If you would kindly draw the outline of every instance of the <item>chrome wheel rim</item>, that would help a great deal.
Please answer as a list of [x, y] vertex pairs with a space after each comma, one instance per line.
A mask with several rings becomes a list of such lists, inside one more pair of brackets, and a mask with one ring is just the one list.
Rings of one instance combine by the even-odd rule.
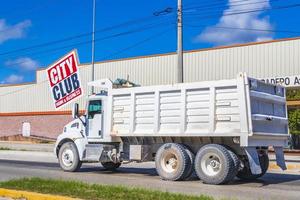
[[64, 150], [62, 154], [62, 161], [64, 165], [68, 167], [72, 166], [72, 165], [74, 161], [74, 154], [72, 150], [67, 148], [67, 149]]
[[172, 152], [166, 152], [161, 161], [161, 165], [164, 171], [166, 171], [168, 173], [172, 173], [177, 171], [179, 166], [178, 163], [178, 159], [176, 155]]
[[206, 175], [210, 176], [214, 176], [218, 174], [221, 170], [222, 166], [220, 157], [217, 154], [211, 153], [204, 155], [202, 159], [201, 160], [201, 166], [202, 170]]

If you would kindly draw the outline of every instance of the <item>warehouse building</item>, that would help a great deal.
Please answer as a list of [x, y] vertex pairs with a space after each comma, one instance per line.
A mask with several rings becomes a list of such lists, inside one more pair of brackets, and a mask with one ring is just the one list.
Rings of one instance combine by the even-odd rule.
[[[246, 72], [250, 76], [262, 79], [271, 82], [282, 82], [291, 87], [297, 87], [300, 83], [300, 38], [285, 39], [220, 47], [190, 51], [184, 52], [184, 82], [189, 82], [235, 78], [238, 72]], [[49, 88], [45, 69], [39, 69], [36, 73], [36, 82], [13, 85], [0, 85], [0, 136], [4, 136], [20, 134], [25, 125], [30, 127], [30, 131], [32, 135], [54, 138], [61, 132], [64, 125], [71, 120], [70, 113], [71, 105], [67, 106], [60, 110], [55, 110]], [[117, 78], [128, 78], [134, 82], [144, 86], [148, 85], [171, 84], [176, 82], [176, 64], [177, 58], [175, 53], [155, 55], [123, 59], [95, 63], [95, 79], [109, 78], [114, 81]], [[91, 64], [81, 64], [79, 68], [81, 80], [84, 87], [84, 93], [88, 94], [87, 82], [91, 81]], [[84, 102], [85, 98], [83, 96], [79, 101], [81, 109], [85, 107]], [[293, 106], [298, 106], [297, 102], [292, 101], [288, 103]]]

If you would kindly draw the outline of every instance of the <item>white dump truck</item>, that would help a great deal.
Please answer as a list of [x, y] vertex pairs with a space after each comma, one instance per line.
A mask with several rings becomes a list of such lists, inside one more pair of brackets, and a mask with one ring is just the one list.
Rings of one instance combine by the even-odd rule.
[[65, 126], [62, 134], [58, 136], [54, 151], [62, 169], [66, 171], [77, 171], [83, 162], [100, 162], [106, 170], [115, 170], [124, 162], [138, 162], [155, 161], [157, 172], [162, 179], [175, 181], [188, 179], [195, 171], [197, 176], [204, 182], [210, 184], [223, 184], [229, 182], [236, 176], [242, 179], [257, 179], [266, 173], [269, 164], [268, 149], [273, 148], [276, 154], [277, 165], [286, 170], [283, 149], [287, 144], [289, 138], [285, 88], [281, 86], [268, 84], [258, 80], [247, 77], [245, 73], [239, 73], [236, 79], [213, 81], [126, 88], [115, 88], [112, 82], [108, 79], [100, 80], [89, 83], [90, 86], [97, 87], [101, 92], [88, 96], [85, 115], [79, 116], [78, 104], [74, 104], [73, 111], [74, 120]]

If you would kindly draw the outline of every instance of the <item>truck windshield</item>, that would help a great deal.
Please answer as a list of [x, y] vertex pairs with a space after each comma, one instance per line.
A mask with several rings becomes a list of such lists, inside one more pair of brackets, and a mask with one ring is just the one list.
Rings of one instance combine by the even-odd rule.
[[89, 102], [88, 111], [88, 119], [93, 119], [95, 114], [101, 114], [102, 110], [102, 104], [101, 100], [93, 100]]

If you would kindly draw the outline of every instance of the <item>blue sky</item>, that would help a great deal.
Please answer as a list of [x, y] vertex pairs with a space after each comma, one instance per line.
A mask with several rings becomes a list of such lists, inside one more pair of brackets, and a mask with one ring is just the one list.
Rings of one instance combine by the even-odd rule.
[[[91, 62], [91, 35], [89, 34], [92, 30], [92, 0], [12, 0], [1, 2], [0, 11], [0, 84], [28, 82], [35, 80], [35, 69], [47, 66], [74, 48], [78, 49], [80, 63]], [[276, 9], [283, 6], [296, 4], [300, 2], [295, 0], [216, 0], [212, 1], [206, 0], [183, 0], [184, 10], [184, 49], [188, 50], [241, 43], [299, 36], [300, 30], [298, 26], [300, 17], [299, 7], [284, 9]], [[177, 4], [177, 0], [97, 0], [96, 35], [96, 61], [109, 60], [113, 59], [170, 52], [176, 51], [176, 22], [175, 9]], [[163, 13], [159, 16], [153, 16], [154, 12], [161, 11], [167, 8], [173, 8], [173, 12], [167, 14]], [[104, 30], [105, 28], [128, 22], [129, 20], [131, 23], [116, 27]], [[251, 10], [262, 10], [258, 12], [245, 13], [237, 15], [236, 13], [243, 12]], [[259, 31], [257, 30], [273, 30], [273, 32]], [[294, 33], [280, 31], [294, 31]], [[33, 48], [27, 47], [38, 46]], [[52, 41], [60, 41], [55, 43]]]

